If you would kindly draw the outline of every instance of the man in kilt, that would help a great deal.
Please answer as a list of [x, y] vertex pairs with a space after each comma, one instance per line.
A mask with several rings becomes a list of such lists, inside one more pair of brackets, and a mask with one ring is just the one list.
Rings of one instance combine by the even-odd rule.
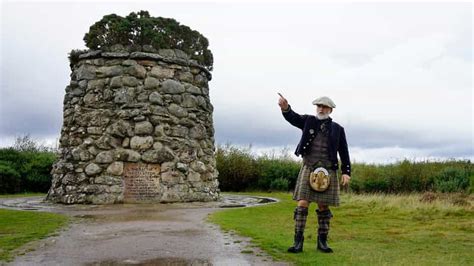
[[[322, 97], [318, 98], [311, 103], [316, 106], [316, 116], [312, 115], [301, 115], [293, 111], [287, 100], [280, 94], [279, 105], [285, 119], [292, 125], [302, 130], [302, 136], [294, 154], [303, 156], [303, 164], [300, 170], [292, 199], [297, 201], [297, 206], [294, 211], [295, 231], [293, 246], [288, 249], [288, 252], [295, 253], [303, 252], [304, 232], [309, 204], [315, 201], [318, 205], [316, 212], [318, 220], [318, 226], [317, 249], [328, 254], [332, 251], [327, 242], [328, 237], [330, 220], [333, 216], [328, 206], [339, 206], [339, 180], [337, 172], [339, 166], [338, 163], [337, 152], [341, 160], [342, 183], [343, 187], [349, 184], [351, 167], [347, 143], [344, 128], [332, 120], [329, 116], [336, 106], [330, 98], [326, 97]], [[325, 171], [323, 175], [330, 185], [324, 187], [324, 192], [320, 189], [316, 190], [314, 185], [312, 172], [317, 170]]]

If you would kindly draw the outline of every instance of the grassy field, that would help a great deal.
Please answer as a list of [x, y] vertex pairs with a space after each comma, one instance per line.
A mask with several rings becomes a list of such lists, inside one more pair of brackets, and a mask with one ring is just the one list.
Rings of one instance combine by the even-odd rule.
[[47, 237], [63, 226], [68, 223], [68, 218], [65, 216], [57, 214], [31, 211], [24, 211], [0, 209], [0, 261], [8, 261], [12, 259], [16, 249], [29, 242]]
[[285, 251], [292, 243], [294, 224], [292, 217], [295, 204], [289, 193], [240, 193], [278, 198], [281, 202], [264, 206], [250, 208], [228, 209], [211, 214], [207, 220], [220, 225], [224, 231], [233, 231], [241, 235], [251, 237], [255, 245], [260, 247], [276, 259], [293, 262], [299, 265], [445, 265], [474, 265], [474, 206], [474, 196], [429, 194], [393, 195], [366, 195], [344, 194], [341, 198], [341, 206], [332, 208], [334, 217], [331, 221], [331, 226], [329, 243], [336, 253], [326, 254], [315, 251], [317, 223], [314, 204], [310, 205], [309, 215], [306, 227], [304, 253], [290, 254]]
[[45, 196], [46, 196], [46, 193], [32, 192], [28, 192], [26, 193], [8, 194], [0, 194], [0, 198], [10, 198], [27, 197]]

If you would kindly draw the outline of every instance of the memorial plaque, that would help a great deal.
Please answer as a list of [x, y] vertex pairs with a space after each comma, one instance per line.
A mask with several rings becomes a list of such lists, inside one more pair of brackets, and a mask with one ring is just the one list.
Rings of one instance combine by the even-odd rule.
[[123, 174], [125, 186], [124, 195], [124, 201], [152, 201], [160, 198], [160, 164], [131, 163], [125, 163], [124, 168], [124, 174]]

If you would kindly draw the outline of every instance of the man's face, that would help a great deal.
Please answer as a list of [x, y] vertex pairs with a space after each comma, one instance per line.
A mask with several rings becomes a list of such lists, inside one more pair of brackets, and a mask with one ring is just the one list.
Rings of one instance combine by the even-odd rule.
[[320, 116], [327, 116], [332, 113], [332, 108], [327, 106], [318, 104], [316, 110], [317, 115]]

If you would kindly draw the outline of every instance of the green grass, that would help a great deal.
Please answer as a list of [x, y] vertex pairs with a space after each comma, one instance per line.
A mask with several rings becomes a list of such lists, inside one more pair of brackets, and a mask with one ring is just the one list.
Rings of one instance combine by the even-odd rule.
[[11, 261], [15, 254], [15, 250], [29, 242], [47, 237], [69, 222], [67, 217], [59, 214], [30, 211], [12, 210], [0, 209], [0, 261]]
[[317, 223], [315, 212], [315, 205], [311, 203], [305, 234], [304, 253], [290, 254], [285, 251], [292, 243], [294, 229], [293, 210], [296, 204], [288, 193], [272, 193], [254, 192], [245, 194], [273, 197], [282, 200], [279, 203], [250, 208], [227, 209], [211, 214], [208, 220], [219, 225], [226, 231], [234, 231], [241, 235], [251, 237], [253, 242], [276, 259], [293, 262], [299, 265], [443, 265], [474, 265], [474, 257], [471, 253], [474, 249], [474, 204], [473, 196], [463, 196], [459, 194], [441, 196], [430, 202], [421, 202], [422, 194], [398, 195], [387, 195], [377, 194], [365, 195], [345, 194], [341, 195], [341, 206], [331, 208], [334, 216], [331, 223], [329, 243], [336, 253], [326, 254], [315, 251]]
[[0, 198], [9, 198], [26, 197], [31, 197], [42, 196], [46, 196], [46, 193], [32, 192], [28, 192], [26, 193], [8, 194], [0, 194]]

